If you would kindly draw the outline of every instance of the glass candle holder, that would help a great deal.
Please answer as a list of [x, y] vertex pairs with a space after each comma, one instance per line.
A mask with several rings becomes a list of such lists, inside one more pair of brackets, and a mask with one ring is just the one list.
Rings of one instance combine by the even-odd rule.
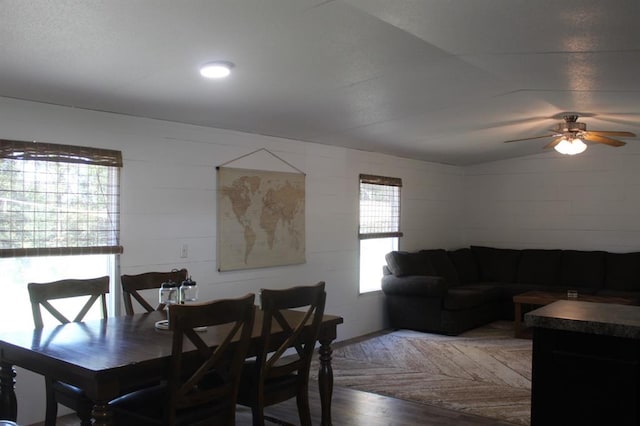
[[183, 304], [197, 301], [198, 294], [198, 290], [197, 283], [190, 278], [182, 282], [179, 291], [179, 303]]
[[175, 282], [170, 281], [161, 284], [159, 291], [159, 302], [166, 305], [169, 305], [178, 303], [178, 288]]
[[[179, 291], [177, 283], [170, 281], [162, 283], [159, 290], [159, 302], [167, 307], [173, 304], [179, 303]], [[169, 309], [165, 309], [167, 319], [156, 322], [156, 328], [167, 329], [169, 328]]]

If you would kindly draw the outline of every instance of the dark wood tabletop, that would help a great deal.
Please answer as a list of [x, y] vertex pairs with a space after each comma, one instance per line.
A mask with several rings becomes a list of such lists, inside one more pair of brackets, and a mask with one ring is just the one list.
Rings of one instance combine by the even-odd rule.
[[[15, 382], [15, 365], [81, 387], [95, 403], [93, 415], [96, 425], [112, 425], [112, 414], [109, 409], [108, 402], [131, 388], [163, 377], [168, 367], [171, 355], [171, 332], [154, 328], [156, 321], [167, 318], [165, 312], [113, 317], [107, 319], [67, 324], [28, 331], [0, 333], [0, 418], [16, 420], [17, 406], [14, 388]], [[344, 321], [340, 316], [325, 315], [321, 326], [319, 355], [320, 361], [319, 382], [322, 410], [322, 425], [331, 425], [331, 397], [333, 386], [333, 374], [331, 364], [331, 342], [336, 338], [338, 325]], [[259, 343], [262, 320], [261, 311], [257, 310], [249, 357], [253, 356]], [[223, 334], [219, 327], [210, 327], [202, 334], [203, 340], [215, 346]], [[295, 317], [302, 313], [290, 311], [286, 314]], [[273, 334], [282, 332], [275, 324]], [[194, 349], [186, 345], [185, 352]]]

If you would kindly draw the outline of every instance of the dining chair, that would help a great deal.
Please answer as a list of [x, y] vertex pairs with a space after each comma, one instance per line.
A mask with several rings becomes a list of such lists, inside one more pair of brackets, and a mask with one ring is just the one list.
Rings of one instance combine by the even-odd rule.
[[[323, 315], [326, 297], [324, 281], [315, 285], [294, 287], [282, 290], [261, 289], [261, 308], [263, 312], [263, 321], [261, 333], [261, 346], [255, 359], [246, 361], [243, 371], [238, 398], [238, 403], [252, 408], [253, 425], [263, 426], [265, 419], [280, 424], [289, 424], [280, 420], [264, 415], [264, 408], [296, 397], [301, 426], [312, 425], [308, 397], [309, 370]], [[286, 312], [291, 309], [300, 310], [305, 312], [301, 319], [295, 320]], [[272, 327], [282, 329], [282, 334], [272, 334]], [[287, 349], [295, 348], [294, 354], [289, 355]]]
[[146, 312], [151, 312], [155, 310], [164, 310], [165, 304], [158, 304], [155, 309], [138, 291], [153, 289], [159, 289], [164, 282], [172, 281], [178, 284], [187, 279], [188, 273], [186, 269], [174, 270], [170, 272], [148, 272], [135, 275], [121, 275], [121, 282], [126, 316], [134, 314], [133, 298], [144, 308]]
[[[173, 332], [171, 360], [167, 371], [168, 379], [163, 383], [122, 396], [111, 402], [117, 424], [134, 425], [234, 425], [236, 401], [241, 371], [249, 347], [255, 315], [254, 294], [248, 294], [242, 298], [212, 301], [198, 304], [169, 306], [169, 325]], [[207, 327], [206, 331], [202, 331], [201, 327]]]
[[[100, 278], [86, 279], [67, 279], [45, 283], [29, 283], [27, 287], [31, 303], [34, 323], [36, 328], [42, 328], [44, 324], [41, 307], [43, 308], [60, 323], [81, 322], [92, 307], [99, 299], [102, 312], [102, 318], [107, 318], [107, 311], [106, 296], [109, 291], [109, 275]], [[58, 403], [70, 408], [76, 412], [81, 421], [82, 426], [91, 426], [91, 414], [93, 403], [86, 395], [82, 389], [57, 380], [53, 377], [45, 377], [46, 403], [45, 426], [54, 426], [56, 423]], [[52, 300], [73, 298], [83, 296], [88, 298], [75, 317], [71, 321], [51, 303]]]

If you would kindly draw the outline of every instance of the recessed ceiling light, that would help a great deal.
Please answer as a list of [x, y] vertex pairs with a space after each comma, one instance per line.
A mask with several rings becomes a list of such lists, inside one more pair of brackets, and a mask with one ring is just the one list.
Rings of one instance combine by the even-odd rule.
[[223, 78], [229, 76], [234, 65], [233, 63], [225, 61], [218, 61], [205, 64], [200, 68], [200, 73], [203, 77], [210, 78]]

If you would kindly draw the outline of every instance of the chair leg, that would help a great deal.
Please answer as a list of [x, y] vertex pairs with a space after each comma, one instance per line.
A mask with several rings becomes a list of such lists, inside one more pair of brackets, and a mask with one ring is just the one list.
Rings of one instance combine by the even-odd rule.
[[265, 426], [264, 411], [262, 407], [252, 407], [252, 422], [253, 426]]
[[300, 421], [301, 426], [310, 426], [312, 425], [310, 409], [308, 397], [308, 389], [305, 387], [304, 389], [299, 391], [296, 398]]
[[49, 378], [45, 378], [46, 405], [45, 426], [55, 426], [57, 419], [57, 403], [51, 380]]
[[91, 426], [92, 424], [91, 418], [89, 415], [89, 418], [80, 417], [79, 413], [78, 416], [80, 419], [80, 425], [83, 426]]
[[92, 426], [92, 415], [93, 403], [86, 403], [82, 402], [78, 408], [77, 413], [76, 413], [81, 422], [80, 425], [83, 426]]

